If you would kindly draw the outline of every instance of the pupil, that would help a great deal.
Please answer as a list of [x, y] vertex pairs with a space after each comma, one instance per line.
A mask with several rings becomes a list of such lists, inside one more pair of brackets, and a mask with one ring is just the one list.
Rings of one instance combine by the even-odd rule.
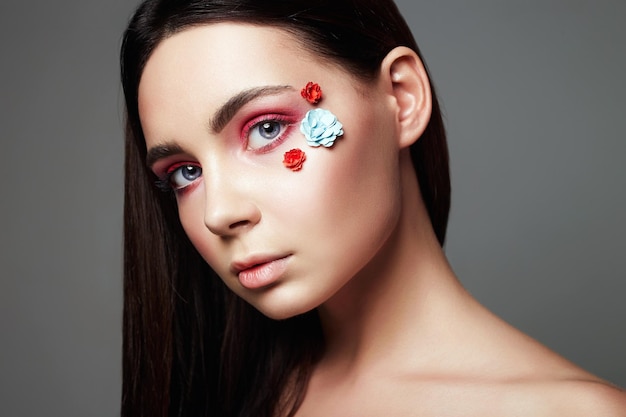
[[266, 122], [261, 125], [261, 132], [260, 132], [263, 137], [267, 139], [271, 139], [275, 137], [278, 133], [279, 129], [280, 128], [278, 123], [274, 122]]

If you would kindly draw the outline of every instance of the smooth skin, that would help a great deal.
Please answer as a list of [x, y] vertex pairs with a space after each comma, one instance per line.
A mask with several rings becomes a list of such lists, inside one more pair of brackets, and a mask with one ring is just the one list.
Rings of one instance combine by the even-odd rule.
[[[321, 60], [288, 34], [275, 28], [229, 23], [221, 23], [186, 29], [162, 41], [146, 64], [139, 88], [140, 116], [155, 175], [165, 177], [172, 170], [181, 223], [197, 250], [232, 290], [269, 317], [281, 319], [318, 308], [327, 343], [325, 354], [315, 369], [298, 417], [356, 416], [626, 416], [626, 393], [582, 370], [490, 313], [463, 288], [451, 269], [430, 225], [407, 149], [422, 134], [430, 118], [431, 105], [429, 81], [419, 58], [409, 48], [397, 47], [383, 60], [378, 78], [366, 84], [334, 64]], [[298, 128], [305, 113], [315, 107], [330, 109], [343, 124], [345, 133], [332, 148], [309, 148]], [[268, 270], [267, 283], [252, 289], [240, 280], [239, 271], [255, 263]], [[281, 165], [283, 153], [297, 146], [308, 156], [301, 171], [292, 172]], [[324, 100], [316, 107], [301, 98], [298, 90], [311, 80], [322, 85]], [[253, 98], [241, 106], [228, 105], [243, 92]], [[279, 134], [268, 134], [268, 121]]]

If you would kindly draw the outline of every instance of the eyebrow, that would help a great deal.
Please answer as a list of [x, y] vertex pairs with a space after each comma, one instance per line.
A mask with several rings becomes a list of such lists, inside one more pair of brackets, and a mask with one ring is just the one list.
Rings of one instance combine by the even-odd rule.
[[283, 85], [281, 86], [265, 86], [252, 88], [241, 92], [231, 98], [216, 111], [215, 115], [210, 124], [210, 127], [213, 133], [220, 133], [224, 128], [242, 107], [251, 101], [263, 96], [275, 95], [287, 91], [294, 90], [293, 86]]
[[[216, 134], [221, 132], [224, 128], [232, 119], [240, 109], [248, 103], [260, 97], [275, 95], [287, 91], [294, 91], [293, 87], [286, 85], [280, 85], [278, 86], [264, 86], [251, 88], [243, 91], [232, 97], [216, 111], [210, 123], [210, 128], [212, 132]], [[179, 146], [173, 143], [166, 143], [149, 149], [146, 158], [146, 165], [150, 168], [159, 160], [177, 154], [184, 153], [183, 149]]]
[[146, 165], [150, 168], [159, 160], [170, 156], [183, 153], [183, 149], [179, 146], [175, 144], [169, 143], [164, 144], [156, 146], [149, 149], [147, 153], [146, 160]]

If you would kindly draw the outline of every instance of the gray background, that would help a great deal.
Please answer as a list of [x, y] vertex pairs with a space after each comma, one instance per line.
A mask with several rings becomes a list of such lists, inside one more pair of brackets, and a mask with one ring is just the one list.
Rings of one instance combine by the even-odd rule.
[[[460, 278], [475, 296], [504, 318], [582, 366], [622, 386], [626, 385], [626, 313], [625, 198], [626, 152], [626, 3], [621, 0], [450, 1], [416, 2], [405, 0], [399, 2], [425, 55], [446, 112], [452, 163], [453, 197], [447, 252]], [[114, 416], [119, 414], [121, 325], [122, 126], [117, 56], [122, 31], [135, 1], [62, 0], [58, 2], [6, 0], [0, 4], [1, 87], [0, 160], [2, 230], [0, 234], [0, 414], [8, 416]]]

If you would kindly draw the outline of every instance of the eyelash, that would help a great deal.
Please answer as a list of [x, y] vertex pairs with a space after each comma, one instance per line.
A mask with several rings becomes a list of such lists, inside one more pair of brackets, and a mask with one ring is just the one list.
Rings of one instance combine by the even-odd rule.
[[[254, 119], [247, 123], [242, 132], [241, 137], [242, 143], [244, 143], [248, 149], [256, 153], [265, 153], [270, 151], [285, 141], [291, 132], [292, 125], [295, 123], [293, 119], [279, 114], [267, 114]], [[279, 124], [283, 127], [283, 130], [278, 137], [269, 141], [269, 143], [257, 149], [249, 148], [249, 137], [253, 130], [268, 122], [275, 122]]]

